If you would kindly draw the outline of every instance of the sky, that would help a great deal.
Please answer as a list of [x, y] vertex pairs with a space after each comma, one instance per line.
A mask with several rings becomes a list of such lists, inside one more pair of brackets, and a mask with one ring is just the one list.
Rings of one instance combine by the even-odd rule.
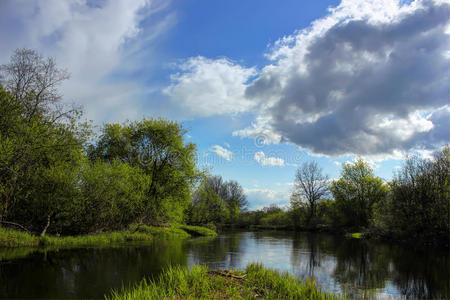
[[7, 63], [16, 48], [32, 48], [45, 56], [55, 58], [59, 67], [68, 69], [72, 77], [60, 86], [66, 102], [82, 105], [86, 118], [98, 126], [105, 123], [156, 117], [179, 121], [187, 129], [186, 140], [197, 144], [199, 167], [230, 180], [237, 180], [245, 189], [252, 210], [273, 204], [288, 206], [296, 169], [304, 162], [316, 160], [330, 178], [339, 178], [341, 164], [362, 156], [372, 166], [375, 174], [387, 181], [402, 164], [406, 155], [416, 153], [427, 157], [450, 141], [450, 2], [441, 0], [407, 1], [385, 0], [302, 1], [236, 0], [219, 1], [205, 0], [0, 0], [0, 64]]

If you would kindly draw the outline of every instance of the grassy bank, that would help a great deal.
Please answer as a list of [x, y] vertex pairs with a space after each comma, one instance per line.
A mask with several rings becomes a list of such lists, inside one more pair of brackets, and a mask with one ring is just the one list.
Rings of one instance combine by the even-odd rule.
[[180, 229], [181, 229], [193, 236], [200, 236], [213, 237], [217, 236], [217, 233], [213, 230], [205, 227], [188, 225], [178, 225]]
[[[165, 227], [157, 227], [133, 224], [127, 230], [87, 235], [58, 237], [49, 235], [41, 237], [24, 232], [15, 230], [7, 229], [0, 227], [0, 247], [39, 247], [37, 246], [61, 248], [66, 247], [106, 246], [107, 245], [127, 242], [132, 241], [150, 241], [156, 238], [168, 239], [173, 238], [183, 239], [188, 238], [192, 235], [180, 227], [183, 225], [177, 225]], [[214, 232], [209, 229], [196, 226], [189, 226], [191, 232], [195, 232], [197, 236], [211, 236]]]
[[305, 281], [288, 274], [265, 268], [260, 264], [251, 264], [243, 271], [210, 271], [206, 266], [193, 266], [192, 268], [172, 267], [163, 272], [157, 280], [143, 280], [134, 287], [113, 292], [105, 299], [116, 300], [149, 299], [253, 299], [257, 298], [274, 299], [341, 299], [337, 296], [320, 290], [313, 281]]

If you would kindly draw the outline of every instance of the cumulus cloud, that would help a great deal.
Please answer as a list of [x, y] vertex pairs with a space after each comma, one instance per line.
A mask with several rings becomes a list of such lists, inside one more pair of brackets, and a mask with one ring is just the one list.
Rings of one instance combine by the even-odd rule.
[[242, 137], [268, 136], [270, 142], [288, 142], [310, 150], [314, 153], [330, 155], [356, 154], [361, 155], [392, 155], [400, 151], [413, 148], [432, 149], [450, 141], [448, 104], [450, 100], [450, 5], [448, 1], [417, 1], [407, 4], [402, 1], [389, 0], [377, 1], [359, 1], [345, 0], [336, 8], [331, 9], [329, 15], [312, 23], [310, 27], [277, 41], [267, 56], [272, 61], [246, 89], [246, 97], [258, 103], [258, 118], [252, 126], [233, 133]]
[[246, 68], [225, 58], [215, 59], [208, 59], [200, 56], [190, 58], [178, 66], [181, 71], [171, 76], [171, 84], [164, 91], [169, 97], [172, 102], [180, 106], [184, 109], [185, 113], [193, 117], [205, 117], [224, 114], [235, 114], [247, 111], [254, 105], [254, 101], [245, 98], [246, 83], [256, 74], [255, 68]]
[[[55, 57], [59, 67], [67, 68], [72, 76], [62, 87], [62, 91], [67, 101], [74, 101], [84, 106], [89, 118], [94, 118], [100, 121], [133, 118], [141, 110], [137, 99], [145, 92], [133, 79], [125, 79], [125, 75], [141, 67], [142, 53], [138, 50], [146, 45], [146, 51], [150, 51], [149, 44], [174, 22], [174, 17], [170, 14], [155, 15], [167, 6], [168, 2], [144, 0], [110, 0], [100, 1], [70, 0], [66, 1], [52, 0], [4, 0], [0, 4], [0, 63], [6, 63], [14, 49], [23, 47], [35, 49], [44, 55]], [[153, 26], [142, 26], [144, 21]], [[145, 60], [148, 66], [150, 60], [147, 56]], [[149, 57], [154, 53], [148, 53]]]
[[255, 188], [253, 189], [244, 189], [247, 199], [249, 203], [249, 208], [252, 210], [256, 210], [264, 208], [274, 204], [278, 206], [284, 207], [288, 207], [290, 202], [290, 190], [283, 190], [261, 189]]
[[231, 161], [233, 157], [233, 152], [219, 145], [215, 145], [209, 150], [215, 153], [220, 157], [228, 161]]
[[264, 152], [263, 151], [259, 151], [255, 153], [254, 158], [260, 165], [265, 166], [285, 166], [285, 162], [284, 159], [277, 157], [266, 157]]

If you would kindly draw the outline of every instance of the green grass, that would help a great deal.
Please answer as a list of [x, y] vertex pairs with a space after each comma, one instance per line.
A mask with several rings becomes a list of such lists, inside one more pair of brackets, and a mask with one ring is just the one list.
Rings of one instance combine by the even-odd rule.
[[11, 230], [0, 227], [0, 246], [7, 247], [31, 246], [35, 246], [39, 245], [39, 237], [30, 234], [25, 232], [13, 230]]
[[97, 245], [105, 245], [130, 241], [149, 241], [155, 236], [141, 232], [121, 231], [88, 235], [72, 236], [62, 237], [50, 236], [50, 235], [42, 237], [19, 231], [6, 229], [0, 227], [0, 247], [34, 247], [38, 246], [51, 247], [79, 247]]
[[130, 225], [130, 231], [134, 232], [138, 232], [144, 234], [150, 235], [159, 238], [169, 239], [176, 238], [181, 239], [188, 238], [191, 236], [187, 232], [175, 226], [159, 227], [143, 225], [144, 224], [134, 224]]
[[363, 233], [353, 233], [352, 232], [351, 237], [359, 239], [363, 238]]
[[214, 231], [208, 228], [199, 226], [185, 225], [178, 225], [178, 227], [193, 236], [200, 236], [213, 237], [217, 236], [217, 233]]
[[75, 236], [58, 237], [49, 235], [42, 237], [20, 231], [8, 229], [0, 227], [0, 247], [45, 247], [62, 248], [66, 247], [70, 248], [92, 246], [105, 246], [133, 241], [150, 241], [156, 238], [167, 239], [185, 239], [190, 237], [192, 232], [194, 235], [215, 236], [215, 232], [209, 229], [200, 227], [190, 228], [183, 229], [185, 225], [177, 225], [165, 227], [157, 227], [133, 224], [127, 230], [94, 234]]
[[324, 292], [319, 289], [312, 280], [308, 280], [304, 281], [287, 273], [281, 273], [277, 271], [265, 268], [260, 264], [251, 264], [243, 271], [233, 270], [229, 273], [242, 278], [235, 278], [218, 275], [209, 271], [207, 267], [203, 266], [193, 266], [191, 269], [179, 267], [171, 267], [166, 270], [155, 280], [148, 280], [144, 279], [136, 286], [129, 288], [124, 288], [120, 291], [112, 291], [110, 295], [105, 296], [106, 299], [115, 300], [154, 299], [253, 299], [257, 298], [270, 299], [343, 299], [333, 294]]

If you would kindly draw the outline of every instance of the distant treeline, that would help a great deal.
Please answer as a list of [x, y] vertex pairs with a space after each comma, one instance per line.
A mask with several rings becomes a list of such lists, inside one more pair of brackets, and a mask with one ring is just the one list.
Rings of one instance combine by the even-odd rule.
[[360, 158], [353, 163], [343, 164], [340, 179], [331, 181], [324, 175], [316, 162], [307, 162], [297, 169], [290, 209], [283, 209], [274, 205], [257, 211], [245, 212], [241, 214], [237, 225], [245, 227], [283, 229], [336, 231], [347, 232], [362, 232], [369, 235], [391, 239], [438, 243], [448, 245], [450, 234], [450, 147], [446, 146], [442, 150], [435, 153], [432, 159], [426, 159], [415, 156], [408, 157], [399, 171], [395, 172], [392, 181], [385, 183], [381, 178], [374, 176], [372, 168]]

